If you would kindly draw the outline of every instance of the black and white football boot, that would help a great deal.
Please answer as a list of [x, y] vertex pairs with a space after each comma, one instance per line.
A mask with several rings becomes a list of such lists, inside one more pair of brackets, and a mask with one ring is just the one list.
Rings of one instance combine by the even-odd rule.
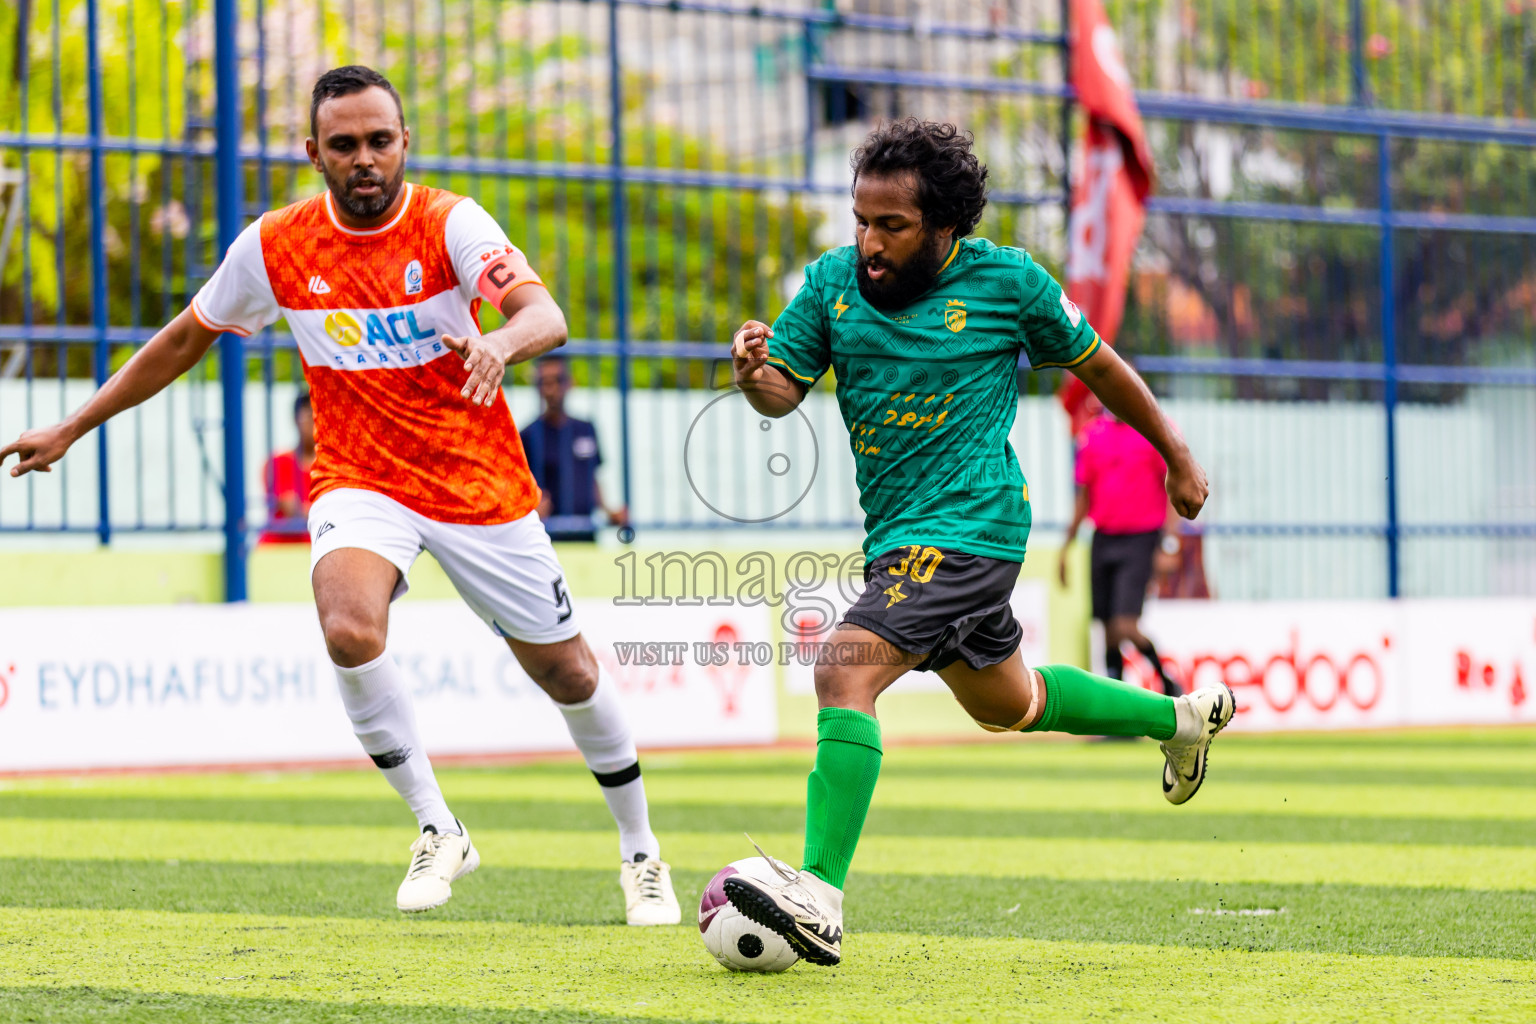
[[823, 966], [837, 966], [841, 959], [843, 891], [812, 874], [795, 870], [756, 848], [778, 877], [774, 880], [764, 880], [737, 873], [723, 881], [724, 891], [731, 904], [748, 919], [779, 934], [808, 962]]
[[1223, 683], [1175, 698], [1177, 728], [1174, 736], [1160, 745], [1165, 758], [1162, 781], [1163, 796], [1172, 804], [1182, 804], [1194, 796], [1203, 782], [1208, 766], [1208, 751], [1213, 739], [1230, 721], [1235, 710], [1235, 698], [1230, 688]]

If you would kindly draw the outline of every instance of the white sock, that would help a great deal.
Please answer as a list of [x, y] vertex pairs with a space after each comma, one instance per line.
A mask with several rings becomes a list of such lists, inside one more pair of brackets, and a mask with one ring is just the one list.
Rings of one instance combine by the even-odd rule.
[[659, 842], [651, 830], [648, 818], [648, 807], [634, 742], [613, 681], [605, 669], [600, 668], [598, 685], [592, 697], [577, 704], [557, 705], [564, 716], [572, 737], [598, 782], [620, 832], [621, 860], [631, 861], [640, 853], [651, 859], [659, 858]]
[[353, 669], [335, 665], [341, 696], [354, 730], [363, 747], [396, 791], [406, 800], [422, 828], [431, 825], [440, 835], [461, 830], [446, 804], [418, 735], [412, 704], [396, 661], [386, 652], [376, 659]]

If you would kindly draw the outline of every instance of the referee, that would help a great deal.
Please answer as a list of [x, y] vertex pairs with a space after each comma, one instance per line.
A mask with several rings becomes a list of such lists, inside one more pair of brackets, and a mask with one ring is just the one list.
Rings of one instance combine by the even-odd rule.
[[1094, 522], [1091, 556], [1092, 615], [1104, 625], [1106, 674], [1119, 680], [1124, 674], [1122, 644], [1128, 641], [1155, 667], [1166, 695], [1179, 696], [1184, 690], [1168, 674], [1152, 642], [1138, 628], [1144, 600], [1159, 555], [1172, 560], [1179, 556], [1180, 542], [1176, 514], [1172, 511], [1164, 485], [1167, 467], [1157, 451], [1137, 431], [1099, 407], [1098, 415], [1084, 431], [1075, 462], [1076, 501], [1073, 518], [1061, 551], [1058, 570], [1062, 585], [1067, 586], [1067, 552], [1085, 518]]

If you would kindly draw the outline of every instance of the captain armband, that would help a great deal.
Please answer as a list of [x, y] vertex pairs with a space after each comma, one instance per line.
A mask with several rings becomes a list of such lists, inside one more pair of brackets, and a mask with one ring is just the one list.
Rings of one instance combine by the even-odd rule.
[[511, 245], [481, 255], [482, 267], [477, 283], [477, 292], [498, 311], [507, 295], [517, 288], [527, 284], [544, 284], [533, 270], [522, 253]]

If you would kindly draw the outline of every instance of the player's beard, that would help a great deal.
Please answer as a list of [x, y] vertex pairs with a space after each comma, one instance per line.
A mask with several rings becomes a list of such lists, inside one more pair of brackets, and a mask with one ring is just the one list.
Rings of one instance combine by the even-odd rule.
[[856, 275], [860, 294], [871, 306], [883, 312], [899, 310], [911, 304], [931, 287], [943, 264], [947, 249], [935, 237], [931, 242], [898, 266], [884, 257], [876, 257], [874, 263], [887, 269], [884, 278], [878, 282], [870, 278], [868, 270], [871, 261], [860, 255], [857, 262]]
[[[335, 201], [347, 215], [359, 220], [370, 220], [379, 216], [392, 206], [402, 189], [405, 168], [402, 162], [393, 179], [388, 181], [380, 175], [361, 170], [354, 171], [344, 183], [333, 177], [328, 168], [324, 172], [324, 178]], [[380, 191], [372, 196], [358, 196], [352, 194], [352, 189], [366, 183], [380, 186]]]

